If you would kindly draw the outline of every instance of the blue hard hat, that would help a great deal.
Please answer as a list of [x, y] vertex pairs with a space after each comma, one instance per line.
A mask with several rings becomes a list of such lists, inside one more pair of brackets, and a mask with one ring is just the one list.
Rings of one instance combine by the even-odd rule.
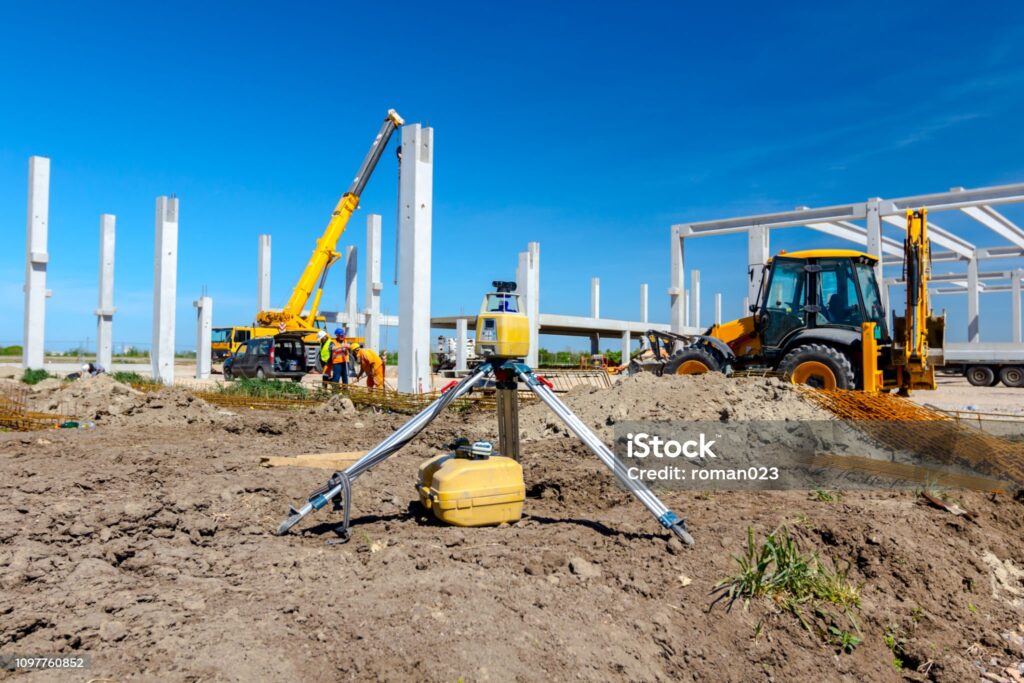
[[334, 331], [334, 335], [336, 336], [338, 335], [345, 336], [345, 331], [341, 328], [336, 328]]

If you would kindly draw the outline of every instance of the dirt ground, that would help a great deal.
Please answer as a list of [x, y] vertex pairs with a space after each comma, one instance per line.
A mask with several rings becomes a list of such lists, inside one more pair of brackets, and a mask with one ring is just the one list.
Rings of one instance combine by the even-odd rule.
[[[259, 456], [371, 448], [407, 418], [348, 408], [290, 413], [225, 411], [176, 390], [143, 396], [102, 381], [88, 388], [50, 387], [37, 391], [39, 406], [72, 399], [96, 429], [0, 434], [0, 654], [90, 653], [93, 668], [81, 674], [38, 672], [32, 680], [396, 680], [465, 681], [600, 680], [817, 681], [980, 680], [982, 672], [1015, 682], [1024, 668], [1024, 506], [1010, 497], [954, 492], [970, 519], [920, 504], [913, 492], [850, 492], [828, 503], [806, 493], [665, 492], [662, 500], [686, 518], [697, 545], [689, 549], [670, 539], [639, 503], [616, 485], [601, 464], [539, 405], [525, 406], [520, 416], [527, 498], [523, 520], [501, 528], [459, 529], [425, 521], [410, 512], [417, 465], [456, 437], [495, 437], [492, 417], [444, 415], [403, 451], [357, 480], [353, 495], [353, 539], [346, 545], [326, 545], [339, 518], [323, 509], [283, 538], [272, 533], [288, 510], [327, 477], [326, 470], [258, 467]], [[715, 600], [715, 582], [736, 572], [750, 526], [759, 537], [784, 523], [801, 544], [847, 569], [863, 595], [855, 629], [862, 641], [849, 654], [805, 629], [797, 618], [767, 598], [727, 606]], [[574, 389], [566, 402], [605, 438], [617, 419], [810, 419], [823, 417], [788, 387], [773, 380], [706, 377], [633, 378], [610, 390]], [[885, 640], [888, 633], [900, 640], [900, 668]]]

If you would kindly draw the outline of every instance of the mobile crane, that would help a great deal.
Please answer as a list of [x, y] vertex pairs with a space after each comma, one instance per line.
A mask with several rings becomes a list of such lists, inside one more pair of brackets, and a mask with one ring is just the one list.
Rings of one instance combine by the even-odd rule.
[[265, 310], [257, 313], [254, 325], [216, 328], [213, 335], [220, 344], [215, 344], [214, 354], [222, 356], [235, 351], [240, 343], [254, 337], [272, 335], [287, 331], [314, 334], [324, 326], [323, 319], [317, 315], [322, 294], [330, 267], [341, 257], [337, 245], [360, 201], [360, 197], [393, 133], [405, 123], [394, 109], [390, 109], [349, 188], [339, 200], [326, 227], [318, 240], [311, 256], [299, 278], [286, 305], [281, 310]]
[[660, 374], [692, 374], [761, 368], [780, 372], [787, 381], [828, 390], [857, 389], [871, 393], [895, 389], [905, 396], [915, 389], [935, 389], [935, 367], [942, 364], [945, 318], [931, 315], [927, 289], [930, 272], [930, 254], [927, 233], [927, 209], [908, 210], [903, 266], [907, 292], [903, 315], [893, 315], [889, 331], [874, 269], [879, 259], [872, 255], [852, 250], [824, 249], [782, 253], [770, 260], [763, 272], [758, 302], [751, 306], [751, 316], [713, 326], [698, 336], [651, 331], [646, 334], [649, 348], [632, 362], [634, 370], [650, 370]]

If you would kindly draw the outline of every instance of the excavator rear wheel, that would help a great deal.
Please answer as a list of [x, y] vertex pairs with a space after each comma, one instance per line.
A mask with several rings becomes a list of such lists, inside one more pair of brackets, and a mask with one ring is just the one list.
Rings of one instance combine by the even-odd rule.
[[850, 389], [855, 387], [855, 377], [850, 359], [837, 349], [821, 344], [810, 344], [795, 348], [784, 357], [779, 367], [785, 379], [793, 384], [802, 384], [825, 390]]
[[693, 375], [720, 371], [721, 367], [717, 359], [705, 350], [700, 348], [692, 347], [683, 349], [675, 353], [667, 362], [664, 369], [664, 374]]

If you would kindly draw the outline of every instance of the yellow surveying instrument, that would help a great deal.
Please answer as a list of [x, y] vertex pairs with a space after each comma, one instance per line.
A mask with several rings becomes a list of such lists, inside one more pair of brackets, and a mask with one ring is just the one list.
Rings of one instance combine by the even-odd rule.
[[416, 488], [421, 502], [438, 520], [460, 526], [484, 526], [519, 520], [526, 493], [519, 459], [518, 388], [520, 382], [545, 403], [662, 525], [689, 546], [694, 543], [683, 519], [667, 508], [641, 480], [629, 478], [627, 469], [608, 447], [553, 393], [551, 383], [522, 362], [529, 350], [529, 322], [521, 310], [515, 282], [494, 281], [494, 291], [485, 295], [477, 321], [476, 352], [485, 360], [468, 375], [444, 388], [439, 398], [344, 471], [335, 472], [325, 485], [311, 492], [301, 508], [289, 507], [289, 515], [278, 528], [279, 536], [286, 533], [307, 515], [333, 501], [334, 509], [343, 512], [343, 523], [334, 530], [343, 543], [350, 537], [350, 508], [353, 480], [406, 445], [448, 405], [492, 377], [497, 391], [499, 454], [489, 442], [468, 443], [467, 439], [453, 445], [455, 452], [430, 459], [420, 466]]

